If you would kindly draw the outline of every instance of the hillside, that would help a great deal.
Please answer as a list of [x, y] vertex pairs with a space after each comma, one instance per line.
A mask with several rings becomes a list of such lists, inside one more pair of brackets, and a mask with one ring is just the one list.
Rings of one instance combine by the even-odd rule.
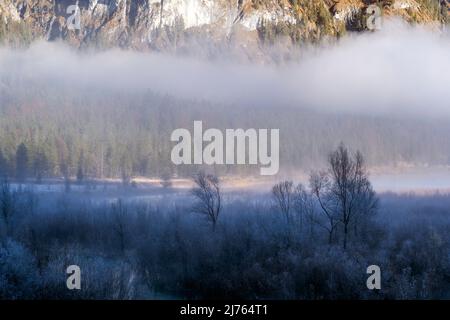
[[[238, 49], [249, 56], [259, 56], [262, 52], [262, 48], [275, 44], [285, 49], [297, 44], [315, 42], [326, 37], [334, 38], [339, 37], [349, 31], [362, 31], [366, 29], [367, 16], [366, 11], [370, 1], [356, 0], [216, 0], [77, 0], [1, 0], [0, 5], [0, 40], [13, 45], [20, 45], [36, 39], [43, 39], [51, 41], [62, 40], [76, 47], [119, 47], [140, 50], [149, 50], [183, 52], [201, 49], [211, 56], [225, 49], [231, 50]], [[431, 23], [437, 25], [445, 19], [443, 13], [447, 8], [440, 8], [438, 1], [428, 0], [389, 0], [378, 1], [385, 17], [399, 16], [412, 23]], [[79, 6], [79, 20], [76, 13], [74, 3]]]

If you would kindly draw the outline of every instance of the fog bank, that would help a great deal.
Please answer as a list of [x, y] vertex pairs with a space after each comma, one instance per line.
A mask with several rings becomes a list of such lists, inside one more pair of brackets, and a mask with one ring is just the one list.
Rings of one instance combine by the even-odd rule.
[[7, 84], [20, 82], [81, 87], [89, 86], [103, 94], [109, 89], [136, 92], [147, 90], [189, 99], [204, 99], [222, 103], [230, 103], [242, 106], [267, 106], [278, 108], [287, 105], [334, 112], [405, 114], [416, 114], [420, 116], [450, 116], [448, 85], [450, 81], [450, 38], [435, 31], [428, 30], [423, 27], [410, 27], [398, 22], [389, 22], [381, 31], [371, 34], [351, 35], [341, 40], [336, 44], [303, 52], [301, 61], [292, 61], [279, 65], [241, 64], [223, 60], [208, 61], [192, 58], [117, 50], [93, 53], [78, 53], [62, 44], [42, 42], [37, 42], [27, 49], [20, 51], [4, 48], [0, 49], [0, 89], [8, 88]]

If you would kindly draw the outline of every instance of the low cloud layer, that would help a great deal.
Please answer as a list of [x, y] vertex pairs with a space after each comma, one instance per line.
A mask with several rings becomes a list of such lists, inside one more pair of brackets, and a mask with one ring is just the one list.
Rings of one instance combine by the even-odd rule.
[[281, 66], [233, 63], [228, 60], [210, 62], [198, 59], [177, 57], [153, 53], [143, 53], [115, 50], [98, 53], [79, 53], [61, 44], [41, 42], [33, 44], [29, 49], [20, 51], [4, 48], [0, 49], [0, 80], [10, 78], [31, 80], [41, 84], [60, 84], [88, 86], [101, 90], [116, 89], [139, 91], [148, 89], [160, 93], [173, 95], [180, 98], [211, 100], [217, 102], [243, 105], [282, 107], [286, 105], [312, 108], [324, 111], [380, 114], [415, 114], [421, 116], [450, 116], [450, 39], [447, 35], [420, 27], [409, 27], [399, 22], [390, 22], [378, 33], [348, 36], [337, 44], [305, 52], [300, 61], [286, 63]]

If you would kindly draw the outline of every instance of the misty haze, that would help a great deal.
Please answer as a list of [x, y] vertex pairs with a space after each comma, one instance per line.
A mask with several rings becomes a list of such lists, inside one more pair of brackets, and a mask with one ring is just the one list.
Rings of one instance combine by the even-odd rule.
[[[250, 1], [220, 2], [176, 1], [135, 3], [80, 1], [81, 27], [68, 28], [71, 14], [65, 10], [71, 1], [57, 1], [45, 6], [24, 0], [6, 0], [0, 7], [0, 46], [0, 299], [274, 299], [278, 300], [353, 299], [450, 299], [450, 36], [447, 25], [447, 2], [415, 1], [380, 1], [385, 17], [380, 31], [365, 25], [368, 4], [362, 1], [347, 11], [345, 2], [275, 1], [276, 6], [262, 0], [260, 6]], [[222, 162], [196, 161], [194, 135], [189, 142], [189, 161], [173, 161], [174, 133], [190, 131], [201, 120], [204, 130], [279, 130], [279, 145], [268, 146], [266, 159], [271, 153], [275, 175], [261, 175], [263, 166], [250, 153], [262, 144], [244, 143], [245, 155], [232, 145], [239, 163], [226, 160], [228, 140], [219, 144]], [[81, 289], [68, 286], [66, 269], [73, 264], [81, 269]], [[368, 286], [368, 266], [380, 267], [382, 288]], [[212, 140], [203, 138], [203, 148]]]

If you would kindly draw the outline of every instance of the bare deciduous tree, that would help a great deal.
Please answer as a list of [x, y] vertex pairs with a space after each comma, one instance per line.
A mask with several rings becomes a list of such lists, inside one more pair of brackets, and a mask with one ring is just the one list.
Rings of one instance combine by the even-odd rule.
[[314, 212], [315, 214], [314, 205], [311, 195], [308, 191], [303, 184], [299, 183], [296, 187], [294, 191], [294, 200], [293, 207], [300, 227], [300, 231], [302, 231], [306, 221], [309, 225], [309, 229], [310, 235], [312, 237], [313, 232]]
[[217, 176], [200, 172], [194, 177], [194, 181], [197, 186], [192, 189], [192, 193], [197, 199], [196, 203], [194, 206], [193, 211], [201, 214], [205, 216], [212, 226], [213, 231], [215, 231], [217, 223], [221, 208], [221, 194], [220, 189], [219, 180]]
[[316, 199], [321, 210], [324, 215], [326, 222], [324, 223], [319, 219], [315, 219], [316, 223], [323, 228], [328, 231], [328, 241], [330, 245], [333, 240], [333, 236], [339, 222], [337, 215], [336, 202], [332, 195], [329, 191], [331, 187], [331, 182], [326, 172], [320, 172], [318, 173], [312, 173], [310, 177], [310, 184], [311, 192]]
[[343, 246], [345, 250], [347, 243], [349, 230], [349, 226], [358, 215], [367, 214], [376, 209], [378, 202], [368, 177], [368, 173], [365, 167], [363, 157], [359, 150], [353, 157], [343, 144], [342, 144], [329, 156], [330, 174], [333, 182], [330, 190], [338, 203], [338, 207], [340, 212], [339, 217], [343, 225], [344, 238], [343, 239]]
[[[370, 182], [368, 178], [368, 174], [364, 164], [363, 156], [359, 151], [352, 155], [344, 145], [340, 144], [338, 148], [329, 155], [329, 168], [328, 172], [316, 173], [311, 175], [310, 181], [312, 192], [317, 199], [320, 207], [328, 220], [326, 227], [329, 233], [330, 241], [338, 223], [342, 223], [343, 231], [343, 246], [346, 250], [348, 240], [349, 230], [349, 226], [356, 223], [358, 218], [373, 212], [377, 207], [377, 199]], [[355, 231], [357, 227], [355, 224]]]
[[284, 181], [277, 184], [272, 188], [272, 192], [275, 202], [277, 206], [285, 217], [287, 224], [290, 225], [291, 221], [291, 210], [293, 205], [294, 199], [294, 185], [292, 181]]

